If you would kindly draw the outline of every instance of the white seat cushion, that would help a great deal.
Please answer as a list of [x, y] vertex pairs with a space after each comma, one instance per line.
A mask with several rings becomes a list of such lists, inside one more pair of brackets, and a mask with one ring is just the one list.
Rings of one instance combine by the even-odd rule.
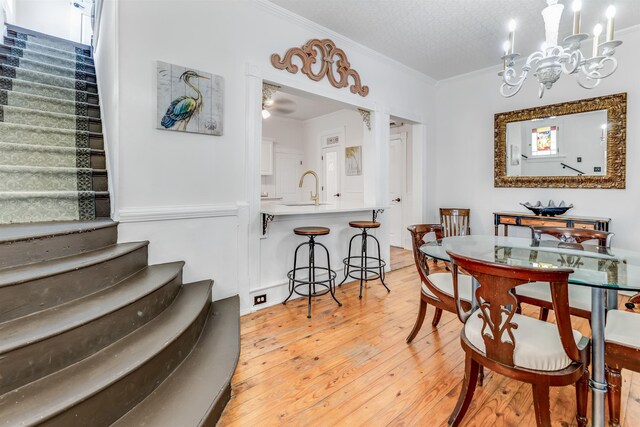
[[607, 314], [607, 321], [605, 331], [605, 341], [615, 343], [630, 347], [640, 348], [640, 315], [632, 312], [617, 310], [610, 310]]
[[[521, 315], [515, 314], [511, 322], [518, 324], [518, 329], [511, 329], [515, 340], [514, 365], [523, 368], [542, 371], [554, 371], [561, 370], [569, 366], [572, 362], [565, 352], [561, 342], [559, 333], [556, 325]], [[485, 353], [485, 345], [482, 335], [483, 320], [479, 317], [480, 311], [476, 310], [467, 321], [464, 328], [466, 337], [480, 352]], [[573, 335], [577, 344], [583, 336], [577, 331], [573, 330]], [[502, 338], [504, 342], [509, 339], [505, 330]], [[488, 326], [484, 333], [490, 334]], [[503, 315], [503, 322], [507, 316]]]
[[[550, 284], [546, 282], [532, 282], [517, 287], [515, 292], [519, 295], [544, 301], [551, 302], [552, 300], [550, 288]], [[569, 303], [570, 307], [587, 311], [591, 311], [591, 289], [585, 286], [569, 285]]]
[[[448, 272], [444, 273], [436, 273], [428, 275], [427, 278], [431, 283], [431, 284], [442, 292], [454, 298], [453, 281], [453, 274]], [[460, 274], [458, 276], [458, 281], [459, 295], [461, 300], [468, 301], [470, 302], [472, 298], [472, 280], [471, 276]], [[433, 298], [438, 299], [423, 282], [422, 287], [423, 292]]]

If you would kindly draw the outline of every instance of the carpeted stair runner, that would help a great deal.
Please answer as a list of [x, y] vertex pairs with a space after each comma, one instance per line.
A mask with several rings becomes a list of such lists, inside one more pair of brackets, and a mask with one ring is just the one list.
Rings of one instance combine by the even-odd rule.
[[89, 46], [81, 46], [76, 43], [8, 26], [0, 52], [0, 223], [81, 220], [89, 220], [110, 215], [104, 146], [94, 63]]

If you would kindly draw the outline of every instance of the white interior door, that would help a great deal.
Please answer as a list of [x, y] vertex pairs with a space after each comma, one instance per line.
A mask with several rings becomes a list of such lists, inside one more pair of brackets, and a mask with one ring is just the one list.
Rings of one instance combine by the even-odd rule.
[[302, 171], [302, 155], [294, 153], [275, 153], [275, 189], [277, 197], [282, 197], [283, 201], [300, 201], [302, 195], [299, 186], [299, 182]]
[[389, 156], [390, 165], [389, 170], [390, 184], [389, 182], [390, 196], [390, 245], [398, 247], [403, 247], [402, 239], [403, 233], [403, 220], [404, 216], [403, 207], [403, 200], [406, 190], [406, 137], [402, 134], [391, 135], [390, 141]]
[[323, 201], [329, 203], [337, 203], [341, 195], [340, 176], [341, 178], [340, 147], [332, 147], [322, 149], [322, 183], [321, 192]]

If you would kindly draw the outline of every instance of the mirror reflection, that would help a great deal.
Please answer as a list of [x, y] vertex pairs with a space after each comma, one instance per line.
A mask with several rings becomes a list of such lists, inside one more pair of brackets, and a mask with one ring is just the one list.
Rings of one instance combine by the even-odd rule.
[[548, 117], [516, 122], [507, 123], [506, 132], [507, 176], [606, 176], [607, 130], [607, 109], [588, 112]]

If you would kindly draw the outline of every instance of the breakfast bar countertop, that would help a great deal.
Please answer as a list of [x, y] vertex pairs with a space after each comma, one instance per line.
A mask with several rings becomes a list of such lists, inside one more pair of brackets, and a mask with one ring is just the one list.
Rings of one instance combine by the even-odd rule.
[[262, 201], [260, 212], [262, 214], [275, 216], [290, 215], [299, 215], [324, 214], [346, 212], [372, 211], [389, 208], [388, 206], [374, 205], [356, 202], [322, 203], [318, 206], [308, 202], [272, 202]]

